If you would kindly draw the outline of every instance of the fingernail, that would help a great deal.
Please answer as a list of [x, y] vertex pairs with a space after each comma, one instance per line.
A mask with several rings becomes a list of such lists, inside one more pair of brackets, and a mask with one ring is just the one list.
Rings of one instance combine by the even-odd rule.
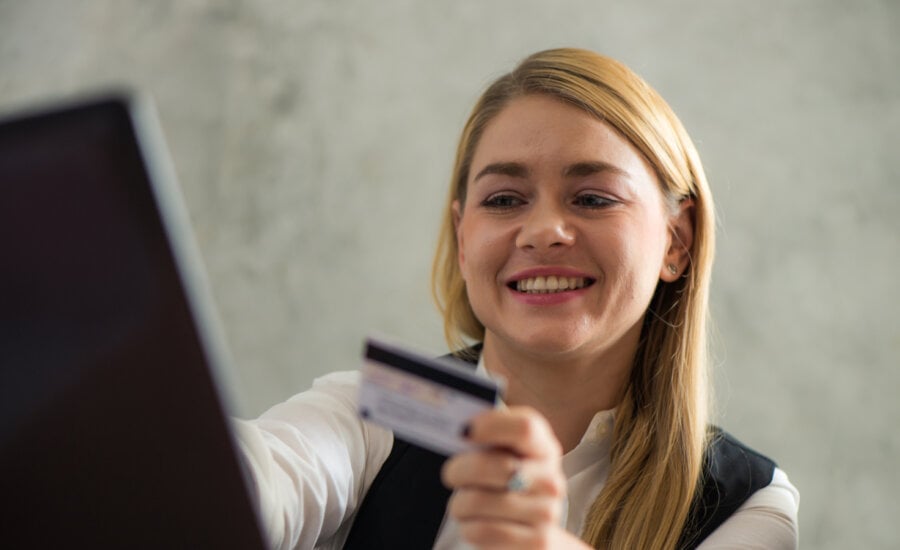
[[467, 424], [464, 424], [460, 432], [462, 437], [467, 439], [469, 437], [471, 430], [471, 424], [469, 423], [465, 423]]

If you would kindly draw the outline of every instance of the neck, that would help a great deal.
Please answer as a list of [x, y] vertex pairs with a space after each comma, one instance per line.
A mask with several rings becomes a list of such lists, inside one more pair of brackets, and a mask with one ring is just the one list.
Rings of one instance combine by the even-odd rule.
[[504, 400], [510, 406], [530, 406], [542, 414], [551, 424], [565, 452], [570, 451], [579, 443], [596, 412], [617, 407], [621, 400], [627, 384], [637, 344], [637, 337], [632, 344], [588, 354], [580, 352], [536, 352], [508, 343], [488, 332], [485, 337], [483, 355], [486, 369], [493, 374], [502, 376], [507, 382]]

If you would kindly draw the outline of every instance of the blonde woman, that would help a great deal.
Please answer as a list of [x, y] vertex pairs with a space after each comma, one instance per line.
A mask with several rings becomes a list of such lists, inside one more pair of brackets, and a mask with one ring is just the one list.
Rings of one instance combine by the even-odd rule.
[[433, 275], [433, 285], [451, 348], [482, 374], [506, 379], [505, 406], [473, 419], [466, 434], [481, 450], [443, 459], [358, 420], [355, 413], [356, 374], [342, 372], [318, 380], [313, 389], [241, 426], [243, 443], [258, 489], [261, 512], [275, 544], [288, 548], [595, 548], [628, 549], [796, 548], [798, 493], [775, 464], [708, 423], [706, 386], [706, 316], [714, 241], [713, 203], [698, 155], [682, 125], [659, 95], [623, 64], [586, 50], [560, 49], [535, 53], [484, 91], [466, 124], [457, 153]]

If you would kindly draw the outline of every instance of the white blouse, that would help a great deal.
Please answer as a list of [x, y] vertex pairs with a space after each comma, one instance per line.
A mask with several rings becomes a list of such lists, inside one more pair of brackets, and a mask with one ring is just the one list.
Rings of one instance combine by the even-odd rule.
[[[274, 407], [254, 421], [234, 420], [237, 438], [254, 483], [259, 515], [273, 548], [294, 549], [340, 549], [349, 533], [355, 512], [393, 446], [392, 432], [358, 419], [356, 403], [359, 380], [359, 372], [336, 372], [317, 379], [312, 388]], [[771, 484], [755, 493], [698, 547], [703, 550], [732, 549], [796, 549], [798, 544], [797, 514], [800, 496], [783, 471], [777, 468]], [[609, 467], [609, 448], [613, 417], [612, 411], [602, 411], [594, 417], [580, 443], [563, 457], [563, 468], [568, 481], [565, 528], [578, 535], [583, 527], [584, 516], [605, 482]], [[456, 522], [446, 516], [436, 539], [435, 548], [441, 550], [458, 550], [471, 548], [461, 540]]]

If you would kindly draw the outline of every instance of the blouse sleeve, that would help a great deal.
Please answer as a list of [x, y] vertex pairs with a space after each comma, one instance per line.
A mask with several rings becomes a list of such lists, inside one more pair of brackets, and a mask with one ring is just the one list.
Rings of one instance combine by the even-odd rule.
[[749, 550], [753, 549], [766, 550], [795, 550], [798, 546], [798, 519], [799, 493], [782, 470], [776, 469], [771, 484], [756, 492], [730, 517], [699, 546], [698, 550]]
[[270, 409], [257, 419], [250, 421], [234, 420], [239, 448], [249, 471], [262, 524], [272, 547], [310, 549], [335, 536], [341, 527], [352, 515], [391, 450], [394, 436], [388, 431], [361, 421], [356, 412], [358, 372], [339, 372], [315, 380], [312, 389]]

